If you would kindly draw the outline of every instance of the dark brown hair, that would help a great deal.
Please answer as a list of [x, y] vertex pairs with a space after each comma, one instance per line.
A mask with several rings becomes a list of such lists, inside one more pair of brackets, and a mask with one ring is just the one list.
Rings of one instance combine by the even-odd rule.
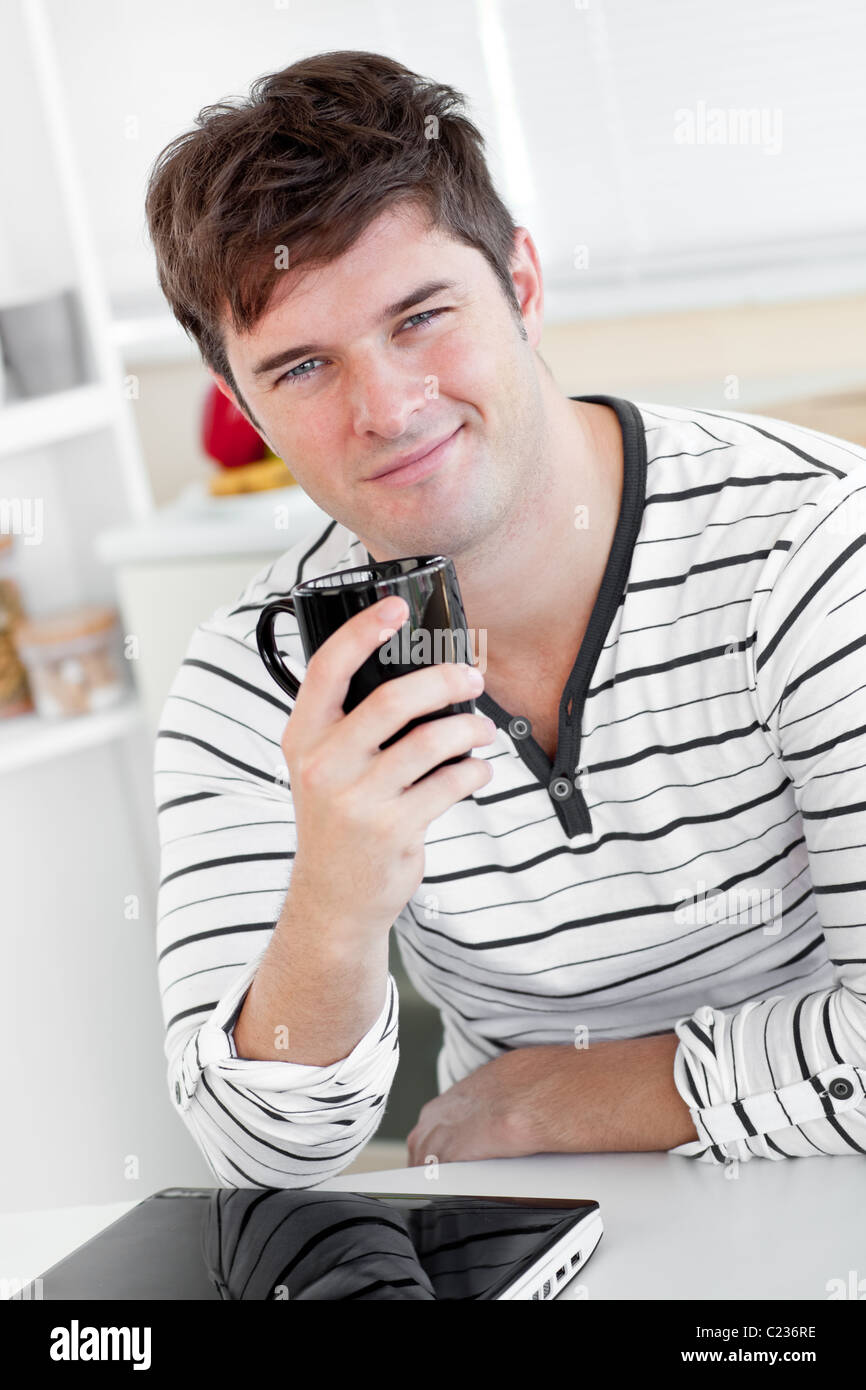
[[177, 320], [198, 345], [205, 361], [226, 380], [242, 402], [228, 362], [220, 326], [228, 315], [236, 334], [251, 331], [265, 312], [282, 271], [277, 248], [287, 248], [289, 266], [324, 264], [344, 253], [383, 210], [405, 200], [419, 203], [427, 210], [430, 225], [479, 250], [491, 264], [524, 337], [525, 330], [510, 271], [516, 226], [493, 186], [485, 160], [483, 135], [461, 111], [465, 99], [452, 87], [425, 79], [388, 56], [362, 51], [334, 51], [311, 56], [253, 82], [248, 100], [239, 105], [223, 101], [201, 109], [193, 129], [174, 139], [158, 156], [147, 183], [146, 214], [162, 289]]

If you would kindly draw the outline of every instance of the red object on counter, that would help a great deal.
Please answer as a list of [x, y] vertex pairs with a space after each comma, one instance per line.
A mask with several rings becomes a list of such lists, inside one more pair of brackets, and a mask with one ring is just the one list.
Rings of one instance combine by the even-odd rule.
[[202, 447], [209, 456], [224, 468], [240, 467], [264, 459], [268, 453], [268, 446], [242, 413], [212, 382], [208, 389], [203, 408], [201, 436]]

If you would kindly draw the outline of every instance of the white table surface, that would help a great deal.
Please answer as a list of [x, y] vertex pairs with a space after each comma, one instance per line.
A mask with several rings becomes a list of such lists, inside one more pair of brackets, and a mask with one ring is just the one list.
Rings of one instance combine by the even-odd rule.
[[[547, 1155], [441, 1165], [434, 1179], [421, 1167], [347, 1175], [324, 1182], [318, 1190], [594, 1198], [599, 1202], [605, 1231], [595, 1252], [560, 1299], [793, 1299], [826, 1301], [834, 1279], [850, 1285], [866, 1276], [866, 1156], [751, 1161], [737, 1166], [735, 1176], [725, 1177], [723, 1169], [664, 1153]], [[36, 1277], [133, 1206], [134, 1202], [0, 1215], [0, 1277]]]

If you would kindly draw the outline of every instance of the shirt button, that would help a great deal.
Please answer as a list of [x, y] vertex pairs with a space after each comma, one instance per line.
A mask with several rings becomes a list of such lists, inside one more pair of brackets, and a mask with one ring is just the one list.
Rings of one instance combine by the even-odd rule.
[[854, 1092], [854, 1088], [852, 1083], [846, 1078], [840, 1077], [833, 1080], [827, 1088], [830, 1095], [837, 1099], [841, 1100], [850, 1098]]
[[567, 778], [560, 776], [553, 778], [549, 785], [550, 794], [555, 798], [559, 800], [563, 800], [570, 797], [573, 789], [571, 781]]

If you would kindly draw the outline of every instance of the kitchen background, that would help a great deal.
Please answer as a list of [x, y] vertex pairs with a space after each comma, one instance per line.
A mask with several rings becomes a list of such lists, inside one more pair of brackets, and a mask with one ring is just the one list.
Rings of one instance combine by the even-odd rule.
[[[145, 179], [156, 154], [210, 102], [246, 94], [253, 78], [315, 51], [350, 47], [385, 52], [466, 94], [501, 194], [538, 243], [545, 271], [546, 325], [541, 350], [564, 391], [773, 415], [866, 444], [866, 91], [866, 12], [857, 0], [667, 0], [660, 6], [637, 0], [318, 0], [314, 6], [294, 0], [0, 0], [0, 733], [2, 902], [0, 1003], [7, 1041], [0, 1155], [0, 1211], [129, 1200], [171, 1185], [211, 1185], [210, 1173], [168, 1101], [153, 946], [158, 857], [151, 784], [152, 742], [162, 703], [195, 624], [238, 593], [253, 572], [315, 527], [322, 513], [292, 480], [291, 460], [279, 461], [215, 399], [198, 353], [170, 318], [158, 288], [142, 214]], [[439, 1017], [415, 995], [393, 958], [401, 996], [401, 1063], [384, 1119], [361, 1164], [383, 1168], [404, 1162], [403, 1139], [434, 1089]]]

